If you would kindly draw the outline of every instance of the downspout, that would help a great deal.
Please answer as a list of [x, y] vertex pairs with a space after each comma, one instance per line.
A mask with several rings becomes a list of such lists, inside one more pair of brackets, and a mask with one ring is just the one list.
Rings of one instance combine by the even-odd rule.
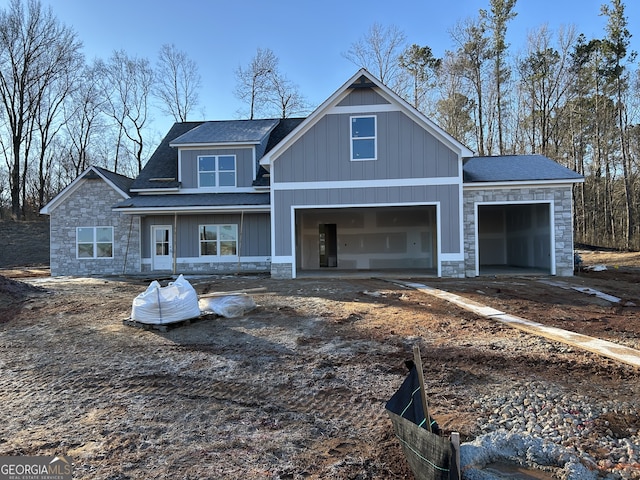
[[132, 227], [133, 219], [133, 215], [131, 215], [129, 232], [128, 234], [123, 265], [123, 270], [122, 274], [125, 275], [126, 273], [126, 267], [128, 255], [129, 245], [130, 247], [130, 242]]
[[176, 275], [177, 263], [177, 212], [174, 212], [173, 235], [173, 256], [173, 264], [172, 269], [173, 275]]
[[242, 240], [243, 228], [244, 214], [244, 210], [241, 211], [240, 231], [238, 237], [238, 273], [242, 272], [241, 271], [241, 256]]

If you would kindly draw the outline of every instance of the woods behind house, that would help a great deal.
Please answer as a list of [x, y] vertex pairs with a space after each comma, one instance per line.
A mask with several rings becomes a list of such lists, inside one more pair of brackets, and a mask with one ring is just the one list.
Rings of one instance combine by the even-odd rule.
[[[588, 38], [570, 24], [555, 31], [543, 25], [531, 31], [516, 54], [507, 40], [508, 24], [517, 14], [516, 0], [488, 0], [488, 5], [474, 16], [451, 25], [449, 49], [437, 56], [429, 46], [413, 43], [398, 26], [374, 24], [342, 54], [358, 67], [364, 67], [421, 112], [480, 155], [543, 154], [585, 176], [585, 182], [574, 187], [575, 242], [633, 250], [640, 250], [640, 75], [630, 43], [631, 34], [622, 0], [610, 0], [597, 12], [606, 22], [600, 38]], [[154, 109], [176, 121], [193, 120], [198, 113], [201, 80], [196, 63], [173, 45], [160, 45], [156, 59], [136, 57], [120, 49], [107, 58], [87, 61], [82, 50], [82, 39], [37, 0], [11, 0], [0, 12], [0, 200], [0, 218], [28, 219], [89, 166], [96, 165], [127, 176], [137, 175], [159, 140], [151, 121]], [[254, 57], [235, 71], [237, 85], [234, 92], [244, 118], [304, 116], [312, 110], [301, 89], [280, 69], [277, 55], [268, 48], [258, 48]]]

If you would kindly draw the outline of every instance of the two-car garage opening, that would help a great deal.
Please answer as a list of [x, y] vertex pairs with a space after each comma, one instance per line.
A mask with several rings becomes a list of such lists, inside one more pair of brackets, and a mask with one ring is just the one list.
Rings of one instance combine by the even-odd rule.
[[296, 263], [298, 271], [361, 271], [408, 270], [417, 271], [429, 275], [437, 275], [437, 217], [435, 205], [419, 205], [421, 206], [383, 207], [359, 207], [320, 209], [296, 209], [295, 223]]
[[480, 275], [516, 272], [550, 274], [554, 274], [551, 213], [552, 206], [549, 202], [539, 203], [507, 204], [478, 204], [478, 223], [477, 230], [478, 252], [477, 267]]

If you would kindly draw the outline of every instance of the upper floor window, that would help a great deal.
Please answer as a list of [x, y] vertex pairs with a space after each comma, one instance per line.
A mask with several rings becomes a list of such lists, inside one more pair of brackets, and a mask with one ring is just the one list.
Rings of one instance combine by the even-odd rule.
[[109, 258], [113, 258], [113, 227], [78, 227], [76, 230], [76, 246], [77, 258], [82, 259]]
[[208, 156], [198, 156], [198, 169], [199, 187], [236, 187], [236, 159], [235, 155], [208, 155]]
[[351, 117], [351, 160], [375, 160], [377, 157], [377, 144], [376, 135], [377, 131], [376, 116], [358, 116], [356, 117]]
[[237, 254], [237, 225], [200, 225], [200, 256], [232, 256]]

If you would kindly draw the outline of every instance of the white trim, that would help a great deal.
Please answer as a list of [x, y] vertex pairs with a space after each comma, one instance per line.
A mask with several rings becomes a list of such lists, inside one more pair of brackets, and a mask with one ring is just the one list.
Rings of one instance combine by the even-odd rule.
[[402, 111], [399, 105], [390, 103], [388, 104], [358, 105], [356, 106], [336, 106], [329, 108], [326, 112], [327, 115], [334, 114], [351, 114], [361, 116], [370, 116], [366, 114], [371, 114], [389, 112], [397, 112]]
[[[295, 222], [296, 218], [295, 214], [296, 206], [291, 204], [290, 209], [290, 219], [291, 227], [290, 225], [291, 243], [291, 253], [293, 258], [291, 262], [292, 268], [292, 278], [296, 278], [297, 268], [297, 262], [296, 235], [296, 231]], [[311, 208], [317, 208], [316, 206]]]
[[[199, 257], [206, 260], [206, 259], [213, 260], [233, 258], [238, 262], [239, 252], [239, 227], [237, 223], [218, 224], [204, 223], [200, 223], [198, 226], [198, 251], [202, 252], [202, 242], [215, 242], [216, 246], [216, 251], [220, 252], [220, 243], [224, 241], [229, 242], [229, 240], [223, 240], [222, 241], [220, 227], [235, 227], [234, 237], [235, 249], [237, 253], [233, 255], [223, 255], [219, 252], [214, 255], [203, 255], [200, 253]], [[201, 227], [216, 227], [216, 240], [203, 240], [200, 235], [201, 235]]]
[[564, 179], [560, 180], [543, 180], [521, 181], [488, 182], [463, 183], [464, 190], [487, 190], [492, 188], [517, 189], [524, 187], [533, 187], [548, 188], [552, 186], [556, 187], [561, 186], [572, 187], [574, 183], [583, 183], [584, 179], [569, 180]]
[[128, 214], [146, 214], [192, 212], [201, 213], [239, 213], [243, 211], [245, 212], [258, 213], [270, 213], [270, 206], [232, 206], [206, 206], [196, 207], [192, 206], [184, 207], [142, 207], [114, 208], [112, 211]]
[[155, 188], [139, 189], [132, 189], [129, 191], [133, 192], [138, 193], [142, 195], [152, 195], [160, 193], [170, 193], [172, 194], [181, 192], [179, 187], [173, 187], [171, 188], [161, 188], [153, 189]]
[[289, 263], [293, 264], [295, 259], [290, 256], [272, 256], [271, 259], [271, 263], [274, 264], [280, 264]]
[[129, 199], [130, 197], [127, 193], [118, 187], [98, 170], [92, 166], [91, 166], [86, 169], [39, 211], [42, 214], [50, 215], [53, 209], [54, 209], [65, 200], [73, 193], [84, 184], [84, 181], [90, 181], [83, 177], [90, 171], [92, 171], [100, 177], [104, 182], [125, 199]]
[[441, 261], [453, 262], [454, 261], [464, 261], [464, 252], [462, 253], [440, 253]]
[[[173, 251], [175, 247], [174, 245], [173, 230], [173, 225], [150, 225], [150, 256], [152, 269], [153, 271], [160, 270], [164, 271], [167, 270], [173, 270]], [[156, 255], [154, 254], [156, 245], [155, 236], [155, 232], [158, 230], [164, 230], [168, 231], [168, 254], [160, 256], [159, 257], [166, 261], [165, 257], [168, 257], [169, 263], [169, 268], [159, 268], [164, 266], [161, 262], [158, 268], [155, 262]]]
[[243, 141], [241, 142], [236, 142], [200, 143], [178, 144], [170, 143], [169, 146], [175, 148], [189, 150], [199, 149], [224, 148], [236, 148], [240, 147], [249, 148], [254, 148], [255, 145], [259, 145], [262, 141]]
[[549, 210], [550, 223], [549, 228], [551, 258], [550, 261], [550, 275], [556, 275], [556, 261], [555, 238], [555, 203], [554, 199], [543, 199], [539, 200], [527, 200], [505, 201], [486, 201], [474, 202], [475, 236], [474, 240], [475, 246], [475, 276], [480, 276], [479, 267], [479, 220], [478, 207], [482, 205], [518, 205], [541, 204], [549, 204]]
[[[84, 261], [85, 260], [113, 260], [114, 258], [116, 245], [115, 242], [115, 230], [114, 226], [106, 225], [98, 225], [94, 226], [76, 226], [75, 229], [76, 233], [75, 238], [75, 250], [76, 260]], [[79, 229], [92, 229], [93, 233], [92, 237], [93, 255], [92, 257], [82, 257], [78, 255], [78, 248], [79, 244], [87, 245], [90, 242], [78, 242], [78, 233]], [[111, 256], [107, 257], [101, 256], [97, 256], [97, 243], [111, 243]], [[97, 229], [103, 229], [110, 229], [111, 233], [111, 242], [97, 242]]]
[[196, 194], [200, 193], [204, 194], [215, 193], [256, 193], [255, 187], [201, 187], [197, 188], [182, 188], [177, 194]]
[[[400, 97], [371, 74], [365, 68], [359, 70], [328, 98], [290, 133], [260, 160], [260, 164], [270, 170], [271, 163], [316, 124], [322, 117], [336, 108], [343, 108], [336, 105], [349, 94], [349, 87], [364, 74], [373, 84], [375, 89], [382, 97], [408, 116], [454, 151], [461, 157], [471, 157], [475, 153], [446, 132]], [[380, 104], [375, 106], [377, 111], [383, 111], [387, 104]], [[364, 112], [367, 106], [361, 106], [357, 111]]]
[[[441, 218], [441, 201], [435, 201], [433, 202], [414, 202], [363, 204], [331, 204], [309, 205], [291, 205], [290, 208], [291, 256], [278, 256], [272, 255], [273, 260], [272, 263], [288, 263], [292, 264], [292, 278], [296, 278], [297, 265], [296, 260], [297, 256], [296, 243], [296, 230], [295, 228], [296, 210], [337, 209], [374, 208], [397, 207], [429, 206], [436, 208], [436, 236], [437, 276], [441, 278], [442, 268], [442, 240], [441, 229], [442, 225]], [[272, 246], [275, 245], [275, 240], [274, 229], [272, 228]], [[448, 255], [465, 256], [463, 251], [461, 253]], [[287, 259], [279, 262], [276, 262], [275, 259]], [[272, 253], [275, 253], [275, 247], [272, 247]], [[274, 214], [272, 217], [272, 227]], [[463, 245], [459, 247], [463, 250]]]
[[387, 179], [373, 180], [331, 181], [307, 182], [285, 182], [272, 184], [271, 191], [304, 190], [343, 189], [383, 187], [392, 187], [423, 186], [460, 185], [460, 177], [432, 177], [430, 178]]
[[[204, 153], [196, 156], [197, 185], [198, 185], [197, 189], [205, 193], [212, 192], [210, 193], [228, 192], [235, 191], [237, 186], [238, 168], [237, 154], [212, 154]], [[234, 185], [220, 185], [220, 173], [229, 173], [229, 170], [220, 170], [219, 163], [221, 157], [232, 157], [234, 161], [234, 168], [233, 173]], [[213, 173], [215, 176], [215, 185], [211, 186], [201, 186], [201, 173]], [[200, 170], [200, 158], [214, 158], [214, 170], [205, 170], [204, 172]]]
[[[240, 263], [267, 262], [271, 262], [271, 256], [239, 256], [241, 257], [235, 256], [211, 257], [177, 257], [176, 262], [177, 264], [182, 263], [207, 264], [237, 264], [240, 259]], [[151, 265], [151, 258], [143, 258], [140, 263], [146, 265]], [[210, 261], [214, 257], [217, 261]]]
[[[377, 133], [378, 120], [377, 115], [351, 115], [349, 124], [350, 123], [349, 127], [350, 131], [350, 161], [354, 162], [376, 161], [378, 157], [377, 155], [378, 151], [378, 137]], [[374, 123], [374, 132], [372, 137], [354, 137], [353, 132], [353, 124], [355, 119], [369, 119], [373, 117]], [[373, 158], [354, 158], [354, 141], [358, 141], [360, 140], [364, 141], [367, 140], [373, 140], [374, 145]]]
[[178, 166], [177, 164], [178, 170], [178, 176], [177, 174], [179, 185], [182, 185], [182, 173], [183, 169], [182, 162], [182, 150], [178, 148]]

